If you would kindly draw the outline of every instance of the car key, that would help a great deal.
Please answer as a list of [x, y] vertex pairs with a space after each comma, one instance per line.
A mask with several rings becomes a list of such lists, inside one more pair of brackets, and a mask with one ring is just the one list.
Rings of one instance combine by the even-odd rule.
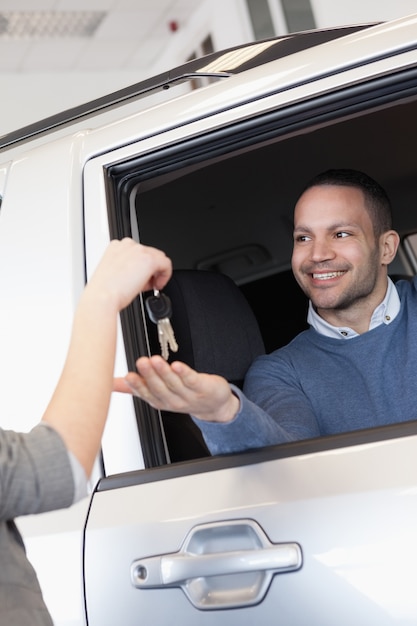
[[153, 295], [146, 298], [145, 303], [150, 320], [157, 325], [158, 337], [161, 349], [161, 354], [164, 359], [167, 360], [169, 356], [169, 349], [174, 352], [178, 351], [178, 346], [170, 320], [172, 313], [172, 308], [171, 301], [167, 295], [155, 289]]

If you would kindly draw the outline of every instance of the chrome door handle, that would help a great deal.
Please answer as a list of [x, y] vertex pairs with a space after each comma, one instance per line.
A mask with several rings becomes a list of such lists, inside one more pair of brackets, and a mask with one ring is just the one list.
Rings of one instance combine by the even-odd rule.
[[[300, 546], [295, 542], [272, 544], [258, 524], [250, 520], [237, 520], [230, 522], [223, 522], [195, 527], [188, 535], [180, 551], [176, 553], [153, 556], [135, 560], [131, 567], [131, 579], [134, 586], [139, 589], [146, 589], [158, 587], [181, 587], [194, 605], [201, 609], [227, 608], [257, 603], [264, 597], [274, 574], [300, 569], [302, 562], [302, 554]], [[232, 548], [224, 551], [223, 546]]]
[[291, 543], [263, 549], [235, 551], [203, 555], [185, 555], [177, 554], [157, 556], [139, 560], [133, 564], [135, 586], [142, 588], [160, 586], [177, 585], [193, 578], [273, 570], [274, 571], [287, 571], [299, 568], [301, 563], [301, 551], [297, 543]]

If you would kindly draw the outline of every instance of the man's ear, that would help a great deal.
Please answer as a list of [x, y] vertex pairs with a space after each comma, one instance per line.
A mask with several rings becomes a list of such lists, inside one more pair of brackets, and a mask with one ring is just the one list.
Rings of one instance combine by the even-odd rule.
[[389, 230], [381, 235], [380, 241], [381, 249], [381, 261], [382, 265], [389, 265], [394, 259], [397, 252], [400, 241], [399, 234], [393, 230]]

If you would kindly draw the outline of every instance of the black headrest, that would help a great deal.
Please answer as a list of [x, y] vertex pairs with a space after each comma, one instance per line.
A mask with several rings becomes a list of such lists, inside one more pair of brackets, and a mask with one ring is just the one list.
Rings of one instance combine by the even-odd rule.
[[263, 341], [255, 316], [246, 299], [231, 278], [215, 272], [200, 270], [175, 270], [171, 279], [163, 290], [171, 299], [173, 312], [171, 320], [179, 347], [178, 353], [170, 353], [170, 360], [181, 360], [200, 372], [219, 374], [240, 387], [248, 368], [254, 358], [265, 352]]

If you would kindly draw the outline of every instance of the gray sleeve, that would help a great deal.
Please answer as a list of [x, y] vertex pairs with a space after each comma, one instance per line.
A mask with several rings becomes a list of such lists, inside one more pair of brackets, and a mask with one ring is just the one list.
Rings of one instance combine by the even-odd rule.
[[9, 520], [22, 515], [38, 513], [68, 507], [73, 503], [75, 493], [73, 473], [67, 450], [59, 434], [52, 428], [45, 424], [40, 424], [28, 433], [20, 433], [0, 429], [0, 520]]

